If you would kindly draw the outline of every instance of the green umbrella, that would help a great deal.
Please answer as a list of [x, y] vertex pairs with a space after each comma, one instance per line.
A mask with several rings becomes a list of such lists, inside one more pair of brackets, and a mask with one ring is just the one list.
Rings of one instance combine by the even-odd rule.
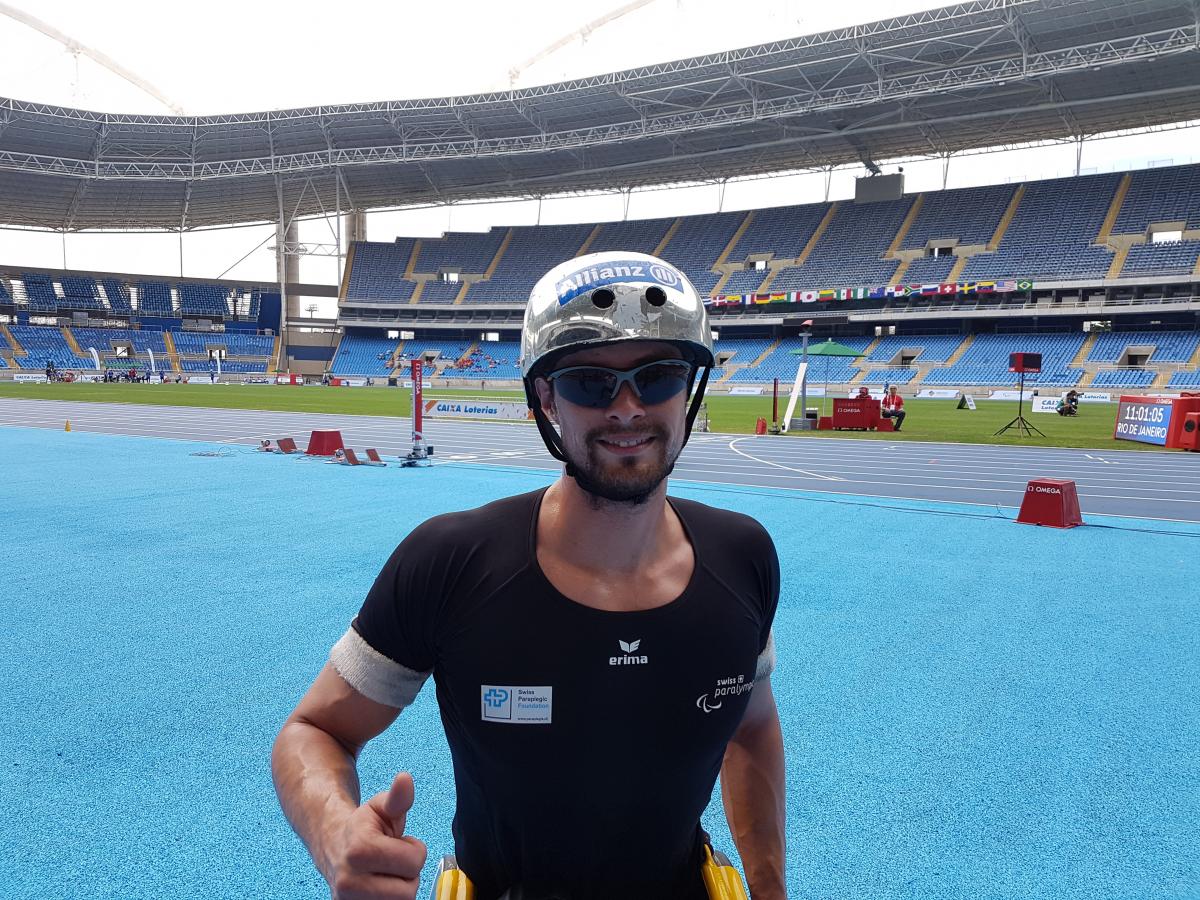
[[[827, 397], [828, 391], [829, 357], [859, 357], [864, 355], [863, 351], [858, 351], [830, 339], [823, 342], [807, 347], [807, 355], [821, 356], [826, 357], [825, 368], [825, 396]], [[796, 355], [805, 355], [805, 350], [791, 351]], [[825, 412], [825, 398], [822, 402], [822, 416]]]

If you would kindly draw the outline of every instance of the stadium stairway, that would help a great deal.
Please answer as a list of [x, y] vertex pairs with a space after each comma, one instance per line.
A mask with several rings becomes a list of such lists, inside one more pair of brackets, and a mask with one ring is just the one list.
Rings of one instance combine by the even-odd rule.
[[[172, 334], [168, 331], [163, 331], [164, 344], [167, 351], [167, 357], [173, 372], [178, 373], [182, 372], [178, 352], [176, 348]], [[278, 338], [276, 344], [276, 356], [278, 353]]]
[[902, 283], [907, 269], [913, 260], [906, 258], [901, 258], [899, 264], [891, 277], [890, 282], [894, 284], [898, 284]]
[[1084, 371], [1076, 387], [1082, 388], [1091, 385], [1098, 373], [1098, 370], [1095, 366], [1089, 369]]
[[[482, 280], [489, 280], [494, 274], [512, 241], [514, 236], [514, 230], [510, 226], [506, 232], [492, 259], [483, 274]], [[464, 302], [472, 282], [465, 282], [453, 302], [454, 305], [460, 305]], [[601, 227], [599, 225], [584, 243], [585, 247], [594, 237], [594, 233]]]
[[62, 326], [60, 330], [67, 344], [76, 356], [82, 358], [89, 358], [80, 347], [74, 335], [68, 326]]
[[999, 246], [1014, 217], [1026, 190], [1025, 184], [1021, 184], [1017, 188], [998, 224], [993, 236], [986, 246], [989, 252], [994, 252]]
[[764, 293], [768, 292], [771, 283], [781, 270], [781, 268], [770, 268], [766, 275], [765, 279], [759, 285], [756, 293]]
[[1173, 367], [1165, 371], [1160, 371], [1155, 377], [1150, 386], [1150, 390], [1156, 390], [1165, 389], [1175, 373], [1176, 369]]
[[418, 281], [417, 281], [412, 295], [409, 301], [409, 305], [417, 304], [419, 301], [426, 285], [429, 279], [423, 279]]
[[682, 222], [682, 217], [677, 217], [670, 226], [660, 242], [656, 247], [652, 255], [661, 257], [670, 241], [675, 235], [681, 226]]
[[[275, 335], [273, 349], [271, 360], [271, 372], [280, 372], [281, 340], [280, 336]], [[176, 358], [176, 364], [178, 364], [177, 356]]]
[[584, 255], [588, 252], [590, 247], [601, 233], [603, 225], [597, 223], [583, 243], [576, 255], [576, 257]]
[[[967, 351], [974, 342], [974, 334], [967, 334], [953, 353], [940, 365], [945, 367], [949, 367], [955, 365]], [[928, 372], [919, 374], [918, 380], [923, 379]]]
[[947, 275], [946, 282], [957, 282], [962, 272], [970, 258], [970, 255], [959, 255], [951, 269]]
[[1070, 364], [1070, 368], [1083, 368], [1097, 341], [1099, 332], [1089, 332], [1079, 351]]
[[713, 264], [711, 270], [715, 272], [720, 270], [720, 267], [726, 263], [728, 257], [745, 233], [754, 219], [755, 211], [751, 210], [747, 214]]
[[[895, 254], [901, 249], [905, 238], [920, 211], [925, 199], [925, 193], [918, 193], [911, 205], [907, 214], [899, 227], [893, 240], [884, 254], [885, 258], [897, 258]], [[893, 282], [898, 284], [900, 280], [898, 276], [893, 276]], [[904, 263], [900, 268], [906, 268], [908, 263]]]
[[1192, 273], [1193, 278], [1200, 278], [1200, 257], [1198, 257]]
[[1196, 350], [1190, 358], [1184, 365], [1183, 368], [1188, 368], [1194, 370], [1200, 369], [1200, 345], [1198, 345]]
[[1119, 277], [1130, 251], [1132, 244], [1124, 241], [1115, 250], [1112, 261], [1105, 277], [1110, 279]]
[[404, 274], [404, 280], [412, 280], [417, 262], [423, 246], [423, 240], [419, 238], [414, 240], [413, 246]]
[[749, 364], [749, 368], [754, 368], [760, 365], [764, 360], [778, 349], [782, 342], [783, 338], [776, 338], [759, 356]]
[[[1116, 190], [1105, 218], [1102, 222], [1095, 244], [1102, 246], [1107, 245], [1132, 180], [1132, 173], [1127, 172], [1120, 181]], [[1111, 267], [1108, 277], [1116, 277]], [[1115, 271], [1120, 273], [1120, 266], [1116, 266]], [[1124, 256], [1128, 254], [1128, 246], [1126, 246]], [[1123, 255], [1120, 262], [1124, 262]]]
[[794, 266], [798, 267], [803, 265], [812, 253], [816, 245], [827, 229], [837, 211], [841, 205], [839, 201], [834, 201], [830, 206], [795, 261]]
[[0, 335], [2, 335], [12, 349], [14, 357], [26, 357], [28, 353], [19, 342], [11, 333], [6, 325], [0, 323]]

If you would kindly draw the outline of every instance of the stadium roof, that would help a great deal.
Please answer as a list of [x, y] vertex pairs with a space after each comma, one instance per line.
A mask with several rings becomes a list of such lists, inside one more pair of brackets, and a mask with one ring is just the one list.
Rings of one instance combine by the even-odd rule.
[[285, 219], [342, 210], [645, 186], [949, 153], [1049, 139], [1068, 139], [1200, 119], [1200, 27], [1191, 0], [979, 0], [779, 42], [565, 82], [499, 93], [199, 117], [115, 115], [0, 99], [0, 223], [68, 230], [91, 228], [184, 228]]

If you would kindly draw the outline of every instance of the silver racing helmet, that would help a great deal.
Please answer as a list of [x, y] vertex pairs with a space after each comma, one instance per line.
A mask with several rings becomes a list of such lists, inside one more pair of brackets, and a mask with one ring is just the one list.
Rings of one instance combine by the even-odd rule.
[[631, 252], [603, 252], [576, 257], [553, 268], [538, 281], [531, 292], [525, 312], [519, 364], [529, 405], [551, 455], [564, 461], [560, 438], [543, 414], [533, 382], [553, 370], [557, 361], [573, 351], [628, 341], [652, 341], [672, 344], [694, 368], [689, 389], [693, 400], [688, 413], [685, 443], [699, 409], [714, 359], [712, 336], [706, 309], [696, 289], [678, 268], [654, 256]]

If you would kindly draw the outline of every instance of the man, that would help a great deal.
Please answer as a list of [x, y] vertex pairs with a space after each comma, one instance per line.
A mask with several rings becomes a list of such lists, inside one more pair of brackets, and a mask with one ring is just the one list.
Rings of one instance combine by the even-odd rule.
[[704, 305], [686, 278], [669, 264], [641, 254], [605, 253], [579, 257], [552, 270], [534, 287], [526, 310], [521, 365], [528, 400], [547, 448], [565, 464], [562, 477], [548, 488], [426, 521], [398, 546], [311, 689], [281, 729], [273, 754], [273, 775], [283, 809], [337, 898], [414, 897], [426, 847], [404, 831], [415, 788], [407, 773], [360, 806], [355, 760], [363, 745], [390, 725], [432, 672], [454, 767], [457, 803], [453, 823], [457, 863], [474, 884], [477, 898], [703, 900], [707, 895], [699, 874], [706, 850], [700, 819], [720, 771], [724, 806], [755, 900], [784, 900], [784, 806], [782, 736], [769, 678], [775, 657], [770, 629], [778, 597], [778, 563], [770, 536], [751, 518], [666, 496], [666, 479], [689, 435], [714, 358]]
[[899, 395], [897, 386], [891, 385], [881, 404], [881, 415], [888, 419], [895, 419], [893, 430], [900, 433], [906, 415], [903, 398]]

